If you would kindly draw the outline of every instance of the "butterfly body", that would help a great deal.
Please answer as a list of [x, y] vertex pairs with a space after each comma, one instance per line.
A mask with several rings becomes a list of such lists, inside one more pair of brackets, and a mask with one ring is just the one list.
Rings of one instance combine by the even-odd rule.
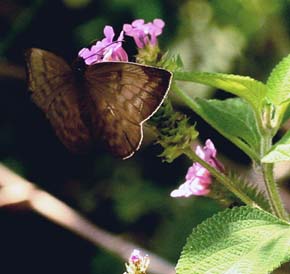
[[45, 113], [60, 139], [66, 147], [73, 151], [78, 152], [90, 149], [100, 137], [104, 139], [112, 153], [125, 159], [131, 156], [140, 146], [143, 137], [142, 124], [153, 115], [163, 101], [168, 91], [172, 76], [170, 72], [162, 69], [125, 62], [102, 62], [87, 66], [80, 57], [75, 61], [71, 67], [61, 58], [47, 51], [33, 48], [26, 53], [26, 58], [28, 70], [29, 87], [32, 92], [32, 99]]

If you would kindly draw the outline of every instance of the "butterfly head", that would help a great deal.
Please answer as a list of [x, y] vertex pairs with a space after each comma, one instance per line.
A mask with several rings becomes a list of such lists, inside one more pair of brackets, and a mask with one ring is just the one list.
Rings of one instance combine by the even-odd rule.
[[72, 68], [74, 76], [77, 81], [81, 81], [82, 83], [83, 76], [87, 66], [85, 63], [84, 59], [80, 57], [77, 57], [72, 64]]
[[82, 74], [85, 70], [87, 66], [85, 63], [84, 59], [80, 57], [77, 57], [74, 61], [72, 65], [73, 70], [78, 73]]

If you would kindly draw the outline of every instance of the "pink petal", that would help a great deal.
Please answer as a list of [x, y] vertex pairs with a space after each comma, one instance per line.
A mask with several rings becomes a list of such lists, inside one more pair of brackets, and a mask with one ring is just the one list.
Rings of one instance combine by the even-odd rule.
[[204, 189], [196, 190], [194, 194], [196, 196], [205, 196], [210, 193], [210, 190], [208, 189], [202, 188]]
[[195, 150], [195, 152], [197, 155], [198, 156], [203, 160], [205, 160], [206, 155], [204, 150], [199, 146], [197, 146]]
[[133, 21], [132, 24], [133, 27], [139, 27], [143, 25], [144, 24], [144, 20], [142, 19], [137, 19]]
[[106, 39], [108, 43], [111, 43], [112, 42], [115, 35], [114, 31], [112, 27], [113, 26], [107, 26], [109, 25], [105, 26], [104, 31], [105, 39]]
[[165, 26], [165, 22], [161, 19], [157, 19], [159, 18], [155, 19], [154, 18], [153, 23], [154, 25], [161, 29]]
[[84, 48], [80, 50], [78, 54], [78, 56], [82, 57], [84, 59], [88, 57], [89, 55], [90, 57], [90, 50], [88, 48]]
[[127, 34], [132, 31], [133, 27], [129, 24], [124, 24], [123, 27], [123, 31], [127, 32], [125, 33]]
[[192, 180], [194, 178], [197, 171], [197, 166], [195, 163], [191, 166], [190, 166], [185, 177], [186, 180]]
[[186, 183], [185, 183], [181, 185], [180, 185], [178, 189], [172, 191], [170, 194], [171, 197], [190, 197], [192, 194], [192, 192]]
[[205, 143], [205, 145], [204, 149], [206, 153], [209, 157], [216, 157], [216, 153], [217, 153], [214, 145], [210, 139], [207, 139]]
[[113, 56], [113, 60], [118, 61], [128, 62], [128, 56], [125, 50], [121, 47], [118, 48], [118, 49], [114, 51]]

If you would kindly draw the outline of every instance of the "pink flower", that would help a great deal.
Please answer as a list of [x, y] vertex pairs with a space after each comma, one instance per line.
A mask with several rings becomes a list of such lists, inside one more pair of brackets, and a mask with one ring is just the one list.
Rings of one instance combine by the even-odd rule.
[[129, 263], [127, 264], [126, 265], [126, 269], [128, 271], [123, 274], [145, 274], [150, 262], [148, 255], [142, 255], [140, 251], [136, 249], [134, 249], [129, 259]]
[[78, 56], [84, 59], [85, 63], [88, 65], [92, 65], [98, 62], [113, 61], [123, 61], [128, 62], [128, 57], [126, 51], [122, 48], [123, 34], [123, 30], [120, 34], [117, 41], [113, 41], [115, 34], [113, 28], [110, 26], [105, 26], [104, 31], [105, 38], [99, 41], [89, 49], [85, 48], [79, 51]]
[[212, 166], [219, 170], [223, 171], [224, 169], [223, 165], [216, 159], [217, 152], [213, 143], [210, 139], [207, 139], [205, 143], [205, 145], [202, 149], [200, 146], [197, 146], [195, 151], [198, 156], [203, 160], [210, 164]]
[[133, 21], [131, 25], [129, 24], [124, 24], [123, 29], [123, 30], [127, 36], [129, 36], [133, 37], [136, 44], [138, 48], [142, 48], [147, 45], [150, 44], [154, 46], [157, 44], [157, 36], [159, 36], [162, 32], [162, 30], [165, 24], [163, 20], [159, 19], [155, 19], [151, 22], [145, 24], [143, 19], [138, 19]]
[[[181, 184], [178, 189], [172, 191], [170, 195], [173, 197], [189, 197], [193, 195], [198, 196], [202, 196], [207, 195], [210, 191], [210, 186], [212, 182], [211, 176], [208, 170], [198, 163], [194, 163], [188, 170], [185, 179], [186, 179], [185, 183]], [[206, 142], [204, 147], [202, 148], [199, 146], [196, 147], [195, 152], [200, 158], [215, 168], [223, 171], [224, 169], [223, 165], [215, 158], [217, 153], [213, 143], [209, 138]]]

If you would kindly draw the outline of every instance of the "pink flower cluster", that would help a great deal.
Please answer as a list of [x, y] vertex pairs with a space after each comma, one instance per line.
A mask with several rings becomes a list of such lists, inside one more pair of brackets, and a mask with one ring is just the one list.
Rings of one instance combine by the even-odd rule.
[[[185, 179], [186, 179], [185, 183], [181, 184], [178, 189], [172, 191], [170, 195], [173, 197], [189, 197], [193, 195], [198, 196], [202, 196], [207, 195], [210, 191], [210, 186], [212, 182], [211, 176], [208, 170], [198, 163], [194, 163], [188, 170]], [[215, 168], [220, 170], [224, 170], [223, 166], [216, 158], [217, 153], [214, 145], [209, 138], [206, 142], [204, 147], [197, 146], [195, 152], [200, 158]]]
[[98, 62], [111, 61], [128, 61], [128, 57], [126, 51], [122, 48], [123, 34], [123, 30], [120, 34], [117, 41], [113, 41], [115, 34], [114, 29], [110, 26], [105, 26], [104, 31], [105, 38], [99, 41], [89, 49], [85, 48], [79, 51], [78, 55], [83, 58], [87, 65], [91, 65]]
[[159, 19], [155, 19], [151, 22], [145, 24], [143, 19], [138, 19], [134, 21], [133, 21], [131, 25], [129, 24], [124, 24], [123, 29], [124, 30], [126, 35], [129, 36], [133, 37], [136, 44], [139, 48], [142, 48], [149, 44], [153, 45], [153, 46], [157, 44], [157, 36], [159, 36], [162, 32], [162, 30], [165, 24], [163, 20]]
[[145, 24], [143, 19], [137, 19], [132, 22], [132, 24], [124, 24], [123, 29], [120, 34], [117, 40], [113, 41], [115, 34], [114, 29], [110, 26], [105, 26], [104, 31], [105, 38], [98, 42], [90, 48], [84, 48], [79, 51], [78, 56], [84, 59], [86, 65], [92, 65], [99, 62], [114, 61], [121, 61], [128, 62], [128, 56], [126, 52], [122, 47], [123, 38], [125, 32], [125, 35], [133, 37], [136, 44], [138, 48], [142, 48], [149, 44], [155, 46], [157, 43], [157, 38], [162, 32], [162, 30], [165, 24], [163, 20], [159, 19], [155, 19], [151, 22]]

